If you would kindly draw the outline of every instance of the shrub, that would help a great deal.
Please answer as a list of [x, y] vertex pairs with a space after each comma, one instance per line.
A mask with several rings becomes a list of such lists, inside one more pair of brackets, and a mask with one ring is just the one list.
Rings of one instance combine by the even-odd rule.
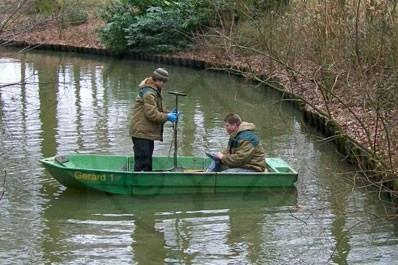
[[108, 6], [103, 10], [102, 15], [107, 24], [100, 32], [103, 44], [118, 54], [129, 51], [142, 52], [163, 52], [181, 49], [189, 46], [190, 42], [189, 36], [193, 32], [200, 28], [201, 25], [206, 24], [210, 7], [206, 1], [195, 1], [191, 0], [179, 1], [169, 1], [151, 0], [147, 1], [127, 0], [120, 0]]
[[131, 24], [135, 22], [134, 14], [127, 4], [120, 2], [116, 2], [106, 7], [102, 10], [101, 14], [103, 18], [107, 23], [105, 27], [100, 30], [100, 36], [102, 41], [105, 46], [111, 49], [114, 53], [119, 54], [125, 52], [127, 48], [127, 44], [126, 35], [125, 29]]
[[174, 10], [166, 11], [159, 7], [153, 7], [148, 9], [146, 13], [137, 17], [135, 23], [133, 23], [125, 30], [127, 34], [126, 36], [128, 48], [132, 51], [163, 52], [184, 48], [189, 44], [189, 40], [187, 39], [185, 34], [189, 32], [189, 26], [183, 20], [180, 10]]

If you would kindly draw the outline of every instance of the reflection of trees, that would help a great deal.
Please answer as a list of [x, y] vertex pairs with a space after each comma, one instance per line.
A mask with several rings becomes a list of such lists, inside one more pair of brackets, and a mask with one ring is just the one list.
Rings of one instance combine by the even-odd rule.
[[[255, 88], [254, 85], [222, 74], [179, 69], [179, 74], [172, 79], [173, 85], [177, 89], [189, 95], [181, 100], [181, 109], [183, 116], [179, 129], [182, 140], [183, 152], [184, 155], [190, 155], [193, 153], [201, 153], [196, 150], [192, 150], [191, 145], [195, 140], [198, 126], [205, 129], [200, 131], [204, 134], [203, 145], [209, 145], [215, 136], [219, 139], [228, 138], [223, 128], [223, 118], [230, 112], [237, 112], [242, 116], [243, 120], [255, 123], [257, 129], [257, 133], [267, 147], [272, 144], [273, 137], [286, 138], [293, 133], [294, 115], [292, 115], [292, 107], [287, 104], [281, 103], [280, 95], [264, 87], [259, 87]], [[206, 149], [215, 148], [211, 146], [205, 146]], [[226, 141], [220, 145], [226, 146]], [[197, 124], [198, 120], [204, 124]]]
[[108, 87], [102, 87], [102, 80], [103, 78], [102, 73], [102, 69], [93, 64], [89, 66], [92, 92], [93, 104], [93, 108], [96, 114], [97, 120], [95, 124], [96, 138], [98, 145], [105, 147], [101, 149], [109, 148], [110, 144], [109, 137], [110, 132], [108, 127], [109, 111], [109, 98], [107, 94], [108, 92]]
[[[223, 128], [223, 117], [230, 112], [239, 112], [245, 121], [254, 122], [258, 128], [257, 132], [267, 147], [273, 143], [274, 137], [282, 138], [293, 133], [292, 126], [294, 117], [291, 115], [292, 111], [288, 105], [280, 103], [280, 95], [265, 88], [254, 88], [254, 85], [234, 78], [230, 78], [223, 74], [166, 66], [170, 74], [170, 80], [164, 92], [165, 104], [170, 110], [174, 105], [174, 98], [166, 92], [176, 90], [189, 95], [180, 100], [180, 109], [183, 114], [179, 124], [179, 155], [203, 155], [203, 150], [214, 149], [219, 149], [225, 146], [228, 138]], [[138, 90], [138, 83], [144, 78], [150, 75], [157, 65], [148, 62], [134, 61], [114, 60], [103, 65], [103, 87], [110, 90], [107, 94], [120, 101], [125, 101], [128, 105], [132, 104]], [[169, 149], [172, 139], [172, 131], [166, 123], [165, 138], [164, 143], [158, 143], [157, 147], [162, 155], [168, 154]], [[203, 134], [199, 138], [198, 133]], [[221, 141], [218, 139], [226, 139]], [[128, 121], [127, 116], [126, 125]]]
[[[203, 152], [199, 152], [199, 150], [194, 150], [194, 148], [201, 148], [197, 146], [191, 147], [195, 141], [196, 133], [198, 133], [198, 128], [202, 128], [201, 133], [205, 133], [200, 140], [207, 150], [209, 148], [207, 136], [217, 125], [217, 121], [222, 120], [222, 114], [223, 104], [227, 101], [220, 98], [222, 91], [226, 87], [218, 88], [220, 79], [208, 79], [203, 76], [205, 72], [194, 71], [185, 69], [179, 69], [180, 71], [177, 76], [173, 79], [173, 85], [176, 90], [186, 93], [188, 96], [181, 99], [181, 107], [180, 108], [183, 115], [179, 129], [179, 133], [183, 148], [183, 155], [191, 155], [194, 153], [203, 155]], [[200, 122], [203, 124], [196, 124]]]
[[351, 247], [350, 246], [350, 232], [346, 228], [346, 218], [345, 213], [335, 213], [336, 217], [331, 226], [331, 230], [332, 234], [336, 241], [334, 253], [332, 254], [331, 259], [334, 263], [339, 264], [347, 264], [347, 258], [350, 252]]
[[112, 99], [120, 101], [121, 100], [129, 102], [134, 99], [138, 90], [138, 85], [145, 77], [150, 76], [153, 70], [153, 66], [148, 63], [142, 62], [122, 60], [109, 60], [108, 62], [103, 64], [102, 79], [103, 77], [103, 86], [107, 89], [109, 89], [109, 95]]
[[82, 150], [84, 146], [84, 140], [83, 142], [84, 135], [82, 131], [83, 130], [82, 117], [82, 107], [81, 90], [80, 81], [81, 83], [80, 70], [81, 72], [80, 64], [76, 63], [74, 63], [72, 67], [73, 71], [72, 69], [73, 78], [72, 78], [74, 86], [73, 89], [75, 94], [76, 102], [75, 101], [76, 109], [76, 127], [77, 141], [78, 150]]
[[[222, 127], [222, 120], [227, 111], [238, 111], [245, 120], [256, 124], [264, 145], [285, 158], [295, 159], [292, 167], [299, 169], [305, 188], [299, 193], [305, 210], [297, 213], [297, 218], [316, 220], [311, 223], [303, 225], [292, 217], [281, 215], [271, 218], [272, 214], [261, 214], [262, 205], [255, 202], [249, 204], [254, 214], [244, 214], [237, 208], [235, 199], [225, 199], [226, 204], [218, 207], [228, 209], [228, 213], [217, 213], [226, 227], [220, 240], [224, 247], [237, 255], [244, 254], [254, 263], [256, 256], [267, 256], [267, 251], [278, 252], [284, 249], [284, 242], [277, 242], [274, 246], [274, 233], [283, 230], [278, 236], [293, 240], [300, 237], [313, 239], [312, 228], [320, 236], [331, 235], [317, 245], [318, 249], [310, 250], [314, 245], [304, 244], [304, 254], [312, 254], [321, 248], [336, 249], [330, 260], [336, 263], [344, 263], [352, 251], [352, 228], [358, 221], [351, 219], [353, 206], [347, 204], [358, 200], [366, 211], [358, 218], [366, 225], [366, 229], [380, 228], [377, 218], [373, 219], [372, 213], [382, 214], [376, 209], [367, 209], [366, 205], [379, 206], [379, 203], [368, 202], [363, 197], [347, 198], [350, 188], [340, 186], [341, 176], [330, 173], [342, 168], [340, 159], [330, 153], [331, 147], [320, 148], [301, 132], [302, 128], [288, 105], [280, 105], [280, 98], [276, 93], [241, 82], [231, 82], [225, 75], [213, 74], [185, 69], [175, 68], [172, 80], [168, 85], [168, 90], [179, 90], [189, 95], [181, 101], [181, 108], [184, 115], [180, 127], [182, 151], [184, 155], [201, 154], [203, 146], [214, 144], [214, 138], [218, 141], [227, 137]], [[107, 196], [102, 195], [94, 200], [77, 195], [78, 202], [67, 196], [62, 196], [58, 199], [50, 199], [45, 214], [47, 228], [43, 246], [45, 259], [61, 263], [69, 251], [74, 251], [79, 242], [74, 241], [79, 234], [103, 235], [104, 230], [100, 223], [105, 219], [109, 225], [105, 231], [116, 238], [126, 233], [130, 239], [122, 242], [124, 247], [131, 247], [134, 251], [127, 253], [142, 263], [154, 252], [160, 256], [152, 258], [158, 261], [179, 255], [180, 260], [191, 261], [193, 254], [187, 252], [194, 242], [192, 232], [192, 218], [207, 217], [199, 209], [215, 209], [206, 205], [194, 208], [195, 213], [181, 205], [167, 209], [154, 207], [150, 203], [126, 197], [119, 207]], [[109, 70], [104, 75], [104, 81], [96, 83], [102, 74], [94, 65], [109, 63], [66, 56], [61, 63], [56, 60], [59, 55], [37, 54], [28, 54], [28, 59], [34, 61], [32, 69], [36, 69], [40, 83], [38, 93], [40, 103], [39, 114], [43, 140], [41, 149], [44, 156], [56, 153], [55, 128], [59, 129], [65, 117], [70, 116], [74, 126], [68, 132], [74, 135], [79, 134], [81, 147], [86, 138], [84, 129], [92, 123], [88, 119], [95, 120], [95, 136], [99, 145], [109, 146], [110, 122], [115, 116], [109, 115], [116, 103], [128, 104], [135, 97], [137, 83], [153, 69], [153, 64], [141, 63], [146, 66], [137, 70], [142, 64], [130, 65], [126, 62], [116, 62], [113, 66], [116, 72]], [[29, 122], [35, 109], [31, 107], [32, 96], [27, 85], [23, 84], [16, 93], [17, 110], [6, 114], [13, 115], [24, 133], [24, 139], [36, 135], [29, 134]], [[71, 112], [58, 108], [68, 92], [74, 98], [63, 105], [74, 105]], [[56, 85], [63, 77], [66, 82], [75, 81], [63, 94], [58, 94], [61, 88]], [[86, 102], [82, 99], [82, 88], [91, 89], [92, 101]], [[119, 234], [112, 234], [122, 221], [130, 222], [127, 229]], [[79, 224], [73, 223], [73, 219], [83, 223], [87, 220], [96, 221], [80, 229]], [[86, 64], [91, 72], [89, 84], [80, 82], [89, 75], [84, 71]], [[23, 61], [20, 71], [22, 79], [29, 69]], [[94, 115], [82, 118], [87, 108], [94, 109]], [[44, 185], [40, 194], [50, 194], [49, 185]], [[170, 251], [169, 238], [179, 243]], [[113, 219], [105, 214], [114, 212], [122, 214]], [[168, 105], [173, 106], [173, 98], [165, 94]], [[288, 222], [296, 228], [286, 226], [279, 228], [278, 224]], [[158, 214], [167, 211], [172, 215], [160, 218]], [[200, 230], [208, 227], [199, 227], [195, 235], [201, 237]], [[186, 214], [176, 217], [178, 209]], [[242, 250], [237, 247], [241, 242], [246, 248]], [[361, 228], [360, 235], [365, 235], [367, 231]], [[135, 217], [123, 217], [124, 212]], [[214, 227], [215, 223], [209, 222], [205, 224]], [[49, 214], [57, 208], [56, 215]], [[141, 209], [133, 208], [141, 203]], [[323, 213], [319, 213], [317, 206], [322, 209]], [[77, 118], [80, 124], [76, 130]], [[57, 111], [65, 116], [57, 116]], [[66, 134], [59, 134], [58, 139]], [[182, 198], [180, 203], [187, 203]], [[69, 75], [65, 79], [62, 74]], [[121, 134], [120, 138], [128, 136]], [[70, 200], [75, 203], [69, 205]]]
[[157, 222], [155, 214], [151, 211], [149, 212], [135, 212], [134, 218], [135, 220], [135, 228], [132, 234], [133, 248], [135, 261], [140, 265], [151, 264], [163, 264], [165, 260], [167, 250], [165, 247], [164, 236], [164, 231], [156, 227], [157, 226]]
[[[325, 168], [330, 169], [342, 167], [341, 163], [337, 165], [337, 159], [324, 154], [330, 154], [327, 152], [320, 152], [319, 164], [323, 165], [319, 171], [319, 177], [320, 186], [325, 187], [329, 187], [325, 193], [325, 198], [330, 204], [330, 210], [333, 215], [333, 220], [330, 225], [330, 232], [332, 236], [331, 241], [334, 241], [333, 252], [331, 253], [330, 260], [337, 264], [347, 264], [348, 260], [347, 259], [350, 253], [351, 248], [350, 244], [351, 236], [350, 225], [347, 221], [350, 210], [348, 198], [351, 190], [351, 188], [343, 177], [335, 170], [325, 170]], [[321, 150], [329, 145], [333, 145], [330, 143], [323, 147], [321, 147]], [[349, 171], [349, 165], [345, 165], [347, 171]], [[335, 178], [343, 178], [339, 181]], [[328, 230], [323, 233], [329, 234]], [[332, 154], [336, 156], [338, 154]]]
[[[28, 115], [28, 108], [27, 103], [28, 105], [28, 100], [26, 96], [27, 90], [25, 81], [26, 79], [26, 66], [25, 57], [22, 57], [20, 64], [20, 70], [21, 82], [20, 80], [21, 87], [20, 85], [21, 91], [21, 101], [22, 105], [21, 112], [21, 124], [26, 135], [27, 131], [27, 119], [26, 119]], [[24, 143], [24, 145], [26, 145], [26, 137]]]
[[51, 58], [44, 56], [39, 60], [34, 60], [34, 66], [37, 72], [39, 83], [40, 116], [40, 120], [42, 125], [42, 135], [43, 139], [42, 148], [43, 156], [45, 157], [53, 155], [56, 153], [56, 143], [55, 136], [56, 132], [55, 130], [57, 123], [57, 103], [58, 81], [58, 61]]
[[[319, 139], [316, 134], [312, 137], [306, 136], [304, 140], [300, 145], [308, 144], [309, 150], [301, 150], [294, 155], [302, 158], [301, 165], [297, 167], [302, 177], [301, 206], [308, 208], [307, 215], [312, 215], [316, 218], [309, 224], [314, 228], [307, 228], [302, 232], [303, 236], [314, 237], [314, 236], [324, 239], [319, 242], [320, 248], [329, 248], [330, 252], [325, 254], [324, 259], [328, 259], [337, 264], [347, 264], [351, 248], [350, 242], [351, 236], [350, 225], [348, 219], [351, 211], [348, 198], [352, 188], [341, 172], [348, 171], [352, 168], [348, 164], [344, 164], [338, 154], [329, 152], [332, 147], [333, 143], [326, 143], [317, 141]], [[317, 202], [309, 203], [311, 198], [317, 198]], [[310, 247], [305, 251], [310, 253]], [[302, 216], [303, 220], [309, 219]]]

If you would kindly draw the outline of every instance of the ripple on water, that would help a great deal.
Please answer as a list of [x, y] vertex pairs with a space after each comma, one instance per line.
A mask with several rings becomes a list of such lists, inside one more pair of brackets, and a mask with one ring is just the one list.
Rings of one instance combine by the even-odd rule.
[[[0, 83], [19, 81], [25, 68], [25, 76], [33, 76], [29, 86], [0, 89], [1, 169], [7, 169], [6, 195], [0, 203], [0, 263], [11, 264], [148, 264], [148, 260], [155, 264], [171, 263], [188, 264], [395, 264], [398, 251], [397, 228], [393, 220], [380, 221], [379, 217], [385, 215], [385, 204], [372, 198], [378, 197], [367, 190], [358, 190], [338, 172], [354, 172], [336, 152], [332, 144], [320, 140], [319, 135], [301, 123], [301, 115], [281, 101], [280, 95], [268, 89], [234, 79], [224, 75], [202, 72], [185, 68], [168, 66], [173, 76], [172, 87], [189, 94], [181, 102], [180, 109], [183, 114], [178, 127], [179, 143], [179, 155], [203, 155], [204, 151], [218, 151], [224, 149], [229, 138], [223, 127], [223, 116], [230, 111], [238, 112], [245, 121], [254, 122], [268, 156], [279, 156], [288, 161], [301, 174], [296, 194], [261, 194], [247, 200], [245, 196], [221, 197], [192, 197], [132, 198], [71, 192], [53, 179], [38, 163], [39, 158], [59, 153], [66, 154], [70, 152], [124, 154], [132, 154], [132, 144], [128, 134], [130, 107], [137, 93], [136, 84], [156, 67], [151, 63], [122, 60], [105, 60], [95, 57], [37, 52], [21, 54], [0, 48]], [[174, 131], [169, 123], [165, 123], [164, 142], [155, 142], [155, 155], [169, 155]], [[165, 105], [174, 106], [173, 98], [165, 96]], [[346, 173], [348, 179], [353, 179], [353, 174]]]

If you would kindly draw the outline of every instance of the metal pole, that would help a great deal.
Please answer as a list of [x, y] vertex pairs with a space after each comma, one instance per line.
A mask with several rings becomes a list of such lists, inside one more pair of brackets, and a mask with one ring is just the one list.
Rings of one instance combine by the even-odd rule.
[[[176, 122], [175, 120], [174, 129], [174, 158], [173, 165], [176, 170], [177, 166], [177, 138], [178, 122], [178, 116]], [[175, 106], [177, 114], [178, 112], [178, 97], [176, 94], [176, 104]]]
[[[177, 149], [178, 147], [177, 138], [178, 120], [178, 116], [177, 119], [174, 124], [174, 152], [173, 169], [176, 170], [177, 170]], [[186, 94], [183, 94], [178, 92], [170, 91], [169, 94], [171, 94], [175, 95], [176, 99], [175, 109], [177, 113], [178, 111], [178, 96], [186, 96]]]

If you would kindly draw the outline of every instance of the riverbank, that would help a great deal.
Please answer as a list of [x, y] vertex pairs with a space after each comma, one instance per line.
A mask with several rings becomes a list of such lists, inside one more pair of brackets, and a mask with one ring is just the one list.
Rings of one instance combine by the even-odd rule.
[[5, 34], [7, 33], [0, 34], [0, 38], [3, 40], [0, 45], [7, 46], [7, 41], [14, 42], [25, 42], [33, 47], [37, 47], [43, 44], [61, 45], [85, 48], [105, 49], [98, 36], [98, 29], [104, 26], [104, 22], [99, 18], [97, 14], [93, 13], [88, 16], [86, 23], [78, 25], [71, 25], [65, 28], [60, 28], [54, 19], [46, 21], [46, 23], [36, 27], [33, 30], [12, 36]]
[[[390, 113], [393, 128], [390, 135], [382, 134], [380, 121], [374, 120], [374, 114], [372, 110], [361, 105], [361, 93], [355, 89], [355, 83], [349, 88], [350, 94], [346, 95], [347, 89], [341, 89], [337, 86], [333, 92], [340, 98], [348, 98], [350, 101], [329, 100], [325, 106], [325, 96], [322, 90], [318, 88], [318, 84], [305, 76], [312, 76], [316, 70], [316, 66], [305, 60], [300, 61], [300, 65], [295, 65], [294, 69], [301, 69], [300, 75], [293, 75], [286, 66], [269, 57], [265, 60], [262, 56], [254, 55], [244, 55], [234, 54], [233, 56], [224, 50], [216, 49], [209, 44], [203, 42], [194, 50], [165, 55], [170, 58], [177, 58], [201, 61], [203, 66], [232, 71], [243, 76], [248, 79], [253, 79], [284, 90], [289, 93], [288, 100], [295, 100], [300, 99], [307, 103], [303, 109], [310, 122], [314, 124], [324, 123], [330, 125], [334, 120], [338, 123], [333, 132], [326, 133], [330, 140], [334, 140], [338, 145], [341, 140], [339, 150], [348, 156], [352, 152], [351, 162], [356, 163], [374, 185], [381, 180], [390, 180], [395, 175], [398, 163], [398, 114], [396, 110]], [[75, 26], [70, 26], [61, 30], [55, 23], [49, 23], [27, 33], [7, 38], [3, 43], [13, 44], [17, 43], [35, 47], [51, 45], [60, 50], [67, 47], [75, 47], [76, 51], [87, 51], [91, 49], [100, 53], [109, 54], [98, 38], [98, 30], [105, 24], [97, 15], [91, 14], [86, 23]], [[375, 161], [369, 165], [365, 165], [362, 153], [353, 152], [350, 148], [346, 150], [347, 141], [336, 136], [344, 133], [355, 143], [362, 145], [370, 154], [376, 149], [376, 157], [372, 157], [371, 161], [381, 160], [384, 165], [379, 167]], [[331, 116], [332, 121], [324, 117]], [[379, 176], [373, 180], [374, 175]]]

